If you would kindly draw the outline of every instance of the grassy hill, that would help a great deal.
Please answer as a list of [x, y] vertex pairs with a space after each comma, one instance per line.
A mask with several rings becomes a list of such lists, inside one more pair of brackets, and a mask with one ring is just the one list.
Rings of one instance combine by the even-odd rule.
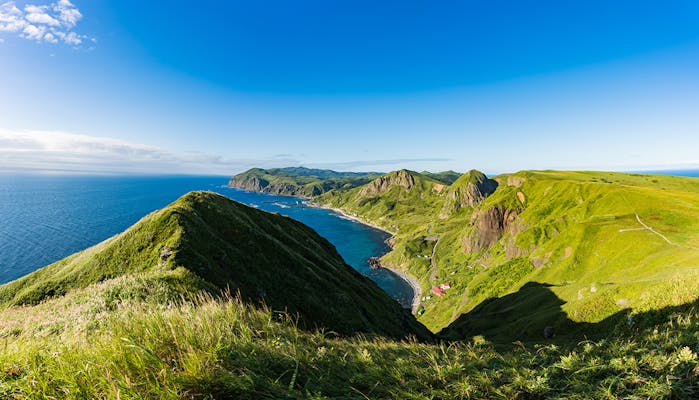
[[[381, 194], [363, 190], [371, 185], [343, 192], [335, 191], [314, 199], [322, 204], [339, 208], [395, 232], [394, 250], [383, 258], [384, 263], [406, 271], [419, 279], [426, 294], [433, 285], [448, 281], [451, 286], [443, 297], [435, 296], [423, 302], [424, 313], [418, 319], [431, 329], [453, 338], [483, 334], [504, 342], [518, 339], [541, 340], [543, 329], [550, 325], [559, 335], [584, 333], [585, 324], [603, 321], [626, 309], [639, 312], [693, 301], [699, 293], [699, 225], [699, 179], [663, 176], [594, 172], [528, 171], [496, 177], [494, 182], [485, 181], [481, 173], [471, 171], [448, 187], [437, 189], [429, 178], [412, 173], [421, 184], [410, 190], [395, 185]], [[553, 296], [543, 296], [552, 303], [506, 301], [529, 282], [544, 285]], [[455, 201], [466, 193], [481, 193], [472, 201]], [[479, 315], [488, 320], [498, 323], [475, 323]]]
[[[214, 294], [224, 290], [239, 294], [243, 300], [257, 304], [265, 304], [273, 310], [299, 316], [299, 324], [311, 328], [319, 327], [345, 334], [358, 332], [375, 333], [393, 337], [403, 337], [411, 334], [426, 337], [428, 333], [391, 298], [373, 283], [346, 264], [331, 244], [301, 223], [291, 219], [251, 208], [211, 192], [194, 192], [184, 196], [172, 204], [145, 217], [126, 231], [104, 242], [0, 287], [0, 307], [30, 305], [111, 279], [137, 274], [156, 287], [163, 287], [163, 299], [168, 300], [181, 296], [190, 297], [203, 290]], [[127, 296], [141, 296], [136, 293]]]
[[279, 195], [287, 195], [305, 197], [310, 197], [321, 194], [333, 189], [350, 189], [367, 183], [381, 174], [370, 172], [365, 173], [351, 172], [339, 172], [330, 170], [312, 169], [301, 167], [290, 167], [269, 169], [254, 168], [236, 175], [230, 179], [229, 186], [241, 189]]

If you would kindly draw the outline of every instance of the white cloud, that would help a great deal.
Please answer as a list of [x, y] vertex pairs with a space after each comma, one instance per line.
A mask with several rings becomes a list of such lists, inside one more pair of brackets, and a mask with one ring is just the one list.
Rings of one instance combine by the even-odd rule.
[[25, 19], [21, 10], [15, 6], [14, 2], [7, 2], [0, 5], [0, 32], [17, 32], [22, 30], [27, 24]]
[[59, 2], [53, 4], [53, 8], [58, 15], [59, 20], [68, 28], [72, 28], [76, 25], [78, 21], [82, 19], [82, 15], [80, 11], [68, 0], [60, 0]]
[[158, 147], [124, 141], [117, 139], [62, 132], [30, 131], [18, 132], [0, 130], [0, 171], [19, 172], [25, 171], [34, 172], [103, 173], [115, 174], [126, 173], [144, 173], [219, 174], [228, 175], [255, 166], [265, 167], [299, 165], [298, 160], [271, 157], [267, 159], [231, 159], [220, 156], [197, 152], [176, 153], [167, 151]]
[[44, 40], [50, 43], [56, 44], [58, 41], [52, 33], [46, 33], [44, 36]]
[[39, 41], [43, 39], [45, 31], [45, 27], [39, 27], [30, 24], [26, 26], [23, 30], [22, 38], [23, 37], [29, 39], [35, 40], [39, 40]]
[[74, 32], [73, 29], [83, 17], [79, 9], [68, 0], [60, 0], [47, 4], [27, 4], [23, 10], [19, 9], [14, 1], [7, 1], [0, 4], [0, 32], [16, 33], [21, 38], [54, 44], [60, 41], [69, 45], [78, 46], [86, 39], [96, 42], [92, 37]]
[[307, 163], [306, 166], [314, 168], [331, 169], [339, 170], [376, 169], [381, 170], [388, 166], [393, 166], [397, 165], [401, 166], [418, 164], [422, 165], [434, 163], [440, 163], [451, 162], [454, 160], [450, 158], [403, 158], [399, 159], [367, 160], [361, 160], [326, 163]]
[[47, 13], [48, 6], [41, 6], [29, 5], [24, 8], [26, 14], [25, 19], [31, 23], [39, 24], [43, 24], [53, 26], [59, 26], [60, 22], [56, 19]]
[[67, 43], [75, 45], [78, 45], [82, 43], [82, 40], [80, 36], [79, 36], [74, 32], [70, 32], [63, 38], [66, 43]]

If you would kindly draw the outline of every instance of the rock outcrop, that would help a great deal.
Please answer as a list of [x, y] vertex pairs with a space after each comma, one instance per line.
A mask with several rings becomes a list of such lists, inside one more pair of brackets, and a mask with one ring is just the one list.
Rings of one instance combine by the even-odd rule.
[[379, 257], [370, 257], [367, 261], [371, 269], [376, 270], [380, 269], [382, 268]]
[[519, 214], [519, 210], [512, 210], [499, 206], [495, 206], [483, 211], [474, 212], [471, 222], [473, 229], [472, 233], [463, 239], [464, 250], [467, 252], [477, 252], [488, 248], [501, 239], [505, 233], [516, 233], [517, 228], [515, 221]]
[[392, 188], [397, 186], [405, 188], [407, 190], [411, 190], [416, 184], [415, 178], [409, 170], [402, 169], [382, 176], [374, 180], [362, 188], [358, 194], [364, 197], [376, 196], [376, 195], [384, 193]]
[[230, 187], [234, 187], [245, 190], [252, 191], [261, 192], [265, 190], [268, 186], [269, 182], [265, 180], [258, 177], [234, 177], [230, 179], [229, 184]]

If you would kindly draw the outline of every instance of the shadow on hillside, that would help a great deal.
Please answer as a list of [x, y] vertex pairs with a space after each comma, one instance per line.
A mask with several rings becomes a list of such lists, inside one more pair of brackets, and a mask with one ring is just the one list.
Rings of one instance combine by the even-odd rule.
[[476, 336], [483, 336], [486, 340], [499, 345], [505, 345], [520, 341], [526, 343], [573, 343], [588, 339], [598, 339], [619, 336], [629, 337], [665, 322], [674, 314], [685, 313], [690, 310], [699, 308], [699, 300], [678, 306], [672, 306], [631, 315], [631, 309], [624, 309], [597, 323], [580, 323], [570, 320], [562, 307], [565, 303], [551, 289], [552, 285], [533, 282], [529, 282], [516, 292], [499, 298], [491, 298], [484, 301], [471, 311], [462, 315], [439, 333], [440, 338], [449, 341], [469, 340]]
[[561, 307], [566, 303], [556, 296], [551, 289], [551, 285], [534, 282], [529, 282], [516, 292], [499, 298], [490, 298], [485, 300], [468, 313], [462, 315], [441, 331], [439, 335], [446, 340], [464, 340], [480, 335], [492, 342], [503, 343], [544, 338], [544, 330], [553, 330], [551, 334], [556, 335], [572, 323]]

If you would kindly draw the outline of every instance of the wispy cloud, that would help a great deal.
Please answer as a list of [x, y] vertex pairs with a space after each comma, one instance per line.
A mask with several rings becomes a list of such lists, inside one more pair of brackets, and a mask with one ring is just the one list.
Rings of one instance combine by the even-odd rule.
[[17, 132], [0, 130], [0, 171], [9, 172], [53, 172], [76, 173], [120, 174], [136, 173], [141, 174], [217, 174], [228, 175], [255, 166], [268, 167], [298, 165], [299, 161], [295, 159], [274, 157], [263, 159], [234, 159], [198, 152], [175, 153], [157, 147], [110, 138], [60, 132], [39, 132], [35, 131]]
[[414, 164], [418, 164], [423, 165], [431, 163], [441, 163], [448, 162], [453, 160], [449, 158], [402, 158], [400, 159], [368, 160], [359, 160], [343, 162], [327, 163], [313, 163], [305, 164], [310, 167], [317, 168], [322, 168], [344, 170], [352, 170], [370, 167], [396, 166], [405, 167]]
[[56, 44], [60, 42], [77, 47], [87, 41], [94, 42], [96, 39], [84, 34], [75, 33], [74, 29], [83, 16], [79, 9], [68, 0], [59, 0], [48, 4], [39, 5], [29, 4], [20, 9], [14, 1], [8, 1], [0, 4], [0, 32], [15, 34], [22, 38], [35, 41]]

